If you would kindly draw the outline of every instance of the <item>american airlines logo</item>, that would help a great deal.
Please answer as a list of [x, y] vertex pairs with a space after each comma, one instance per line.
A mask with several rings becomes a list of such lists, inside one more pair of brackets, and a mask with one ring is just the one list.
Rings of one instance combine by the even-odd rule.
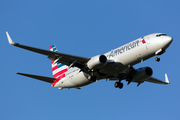
[[145, 44], [146, 42], [143, 36], [142, 38], [142, 43]]
[[135, 40], [137, 41], [134, 41], [123, 46], [110, 52], [110, 53], [107, 57], [109, 58], [114, 57], [125, 52], [130, 50], [138, 46], [139, 46], [139, 40]]

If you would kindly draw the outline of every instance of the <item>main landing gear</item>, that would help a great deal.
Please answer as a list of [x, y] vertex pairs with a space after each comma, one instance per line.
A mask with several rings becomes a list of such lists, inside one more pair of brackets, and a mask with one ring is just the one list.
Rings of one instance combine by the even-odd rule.
[[122, 89], [123, 87], [123, 83], [121, 82], [115, 82], [114, 87], [115, 85], [115, 89], [116, 88]]

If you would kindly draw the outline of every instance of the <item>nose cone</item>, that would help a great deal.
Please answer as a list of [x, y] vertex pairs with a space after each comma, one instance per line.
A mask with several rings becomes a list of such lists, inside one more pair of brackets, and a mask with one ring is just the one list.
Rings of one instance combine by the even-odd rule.
[[167, 36], [163, 38], [163, 42], [165, 46], [165, 49], [167, 49], [172, 42], [173, 40], [173, 38], [169, 36]]
[[173, 40], [173, 38], [169, 36], [167, 36], [163, 38], [164, 41], [171, 44]]

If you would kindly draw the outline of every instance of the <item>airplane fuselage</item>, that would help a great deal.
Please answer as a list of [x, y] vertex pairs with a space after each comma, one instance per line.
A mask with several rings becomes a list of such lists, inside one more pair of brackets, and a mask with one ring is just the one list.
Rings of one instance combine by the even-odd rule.
[[[156, 56], [160, 55], [165, 52], [166, 49], [168, 48], [172, 41], [172, 38], [162, 33], [154, 33], [156, 34], [151, 34], [137, 39], [131, 42], [120, 47], [110, 51], [110, 52], [104, 54], [107, 58], [109, 63], [102, 68], [93, 74], [97, 75], [98, 80], [103, 79], [109, 78], [109, 76], [117, 76], [124, 71], [129, 67], [148, 59], [154, 56]], [[78, 68], [76, 67], [72, 67], [65, 73], [66, 77], [58, 81], [53, 87], [56, 87], [60, 89], [67, 88], [77, 88], [93, 83], [93, 82], [88, 79], [88, 74], [82, 71]]]

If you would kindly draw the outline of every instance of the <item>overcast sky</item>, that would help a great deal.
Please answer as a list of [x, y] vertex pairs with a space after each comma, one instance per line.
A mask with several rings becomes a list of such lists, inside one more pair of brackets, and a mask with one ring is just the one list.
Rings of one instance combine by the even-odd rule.
[[[149, 2], [142, 0], [85, 0], [31, 0], [27, 1], [21, 0], [6, 0], [0, 2], [0, 37], [1, 41], [0, 54], [0, 61], [1, 65], [0, 74], [1, 76], [0, 85], [0, 120], [47, 120], [54, 119], [69, 120], [91, 120], [95, 119], [102, 120], [118, 119], [129, 120], [180, 120], [180, 81], [179, 76], [180, 60], [180, 44], [179, 40], [180, 24], [180, 0], [150, 0]], [[114, 88], [114, 82], [103, 80], [84, 87], [80, 90], [74, 89], [66, 89], [60, 90], [56, 88], [52, 88], [51, 84], [40, 81], [15, 74], [17, 72], [21, 72], [46, 76], [52, 77], [50, 60], [45, 56], [18, 48], [9, 45], [5, 33], [7, 30], [11, 37], [15, 42], [49, 50], [50, 45], [55, 44], [60, 52], [75, 55], [86, 57], [90, 57], [107, 52], [131, 41], [149, 34], [160, 32], [165, 33], [173, 37], [174, 41], [164, 54], [160, 56], [161, 62], [156, 62], [154, 57], [133, 67], [138, 68], [148, 66], [153, 69], [153, 77], [164, 80], [164, 74], [167, 73], [171, 84], [165, 86], [146, 82], [137, 87], [136, 83], [127, 84], [124, 80], [124, 87], [122, 90]]]

